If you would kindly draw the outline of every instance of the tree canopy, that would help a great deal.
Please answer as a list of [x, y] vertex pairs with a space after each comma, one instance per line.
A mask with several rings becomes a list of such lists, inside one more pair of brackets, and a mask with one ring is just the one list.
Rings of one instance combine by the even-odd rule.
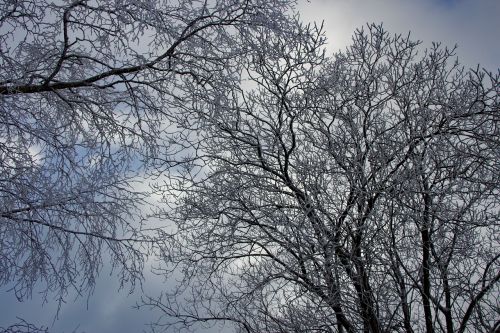
[[322, 51], [321, 30], [308, 29], [307, 38], [292, 40], [262, 36], [259, 51], [245, 64], [242, 84], [194, 88], [190, 96], [185, 96], [183, 116], [198, 120], [194, 127], [184, 127], [181, 131], [198, 133], [193, 141], [198, 153], [181, 171], [169, 173], [170, 182], [163, 187], [169, 207], [163, 215], [176, 223], [177, 233], [164, 260], [166, 273], [172, 263], [181, 267], [184, 277], [175, 293], [149, 298], [146, 303], [163, 310], [165, 327], [183, 327], [210, 320], [229, 321], [241, 332], [490, 332], [498, 330], [499, 252], [499, 196], [500, 156], [498, 76], [477, 70], [465, 70], [455, 61], [453, 51], [436, 45], [419, 56], [419, 43], [400, 35], [391, 35], [380, 26], [372, 25], [355, 32], [350, 48], [327, 59]]
[[[322, 26], [303, 24], [291, 11], [293, 2], [283, 0], [145, 1], [82, 0], [78, 1], [41, 1], [9, 0], [0, 4], [0, 222], [0, 285], [11, 285], [19, 300], [28, 299], [37, 287], [63, 301], [69, 292], [91, 292], [104, 262], [110, 261], [124, 287], [142, 281], [146, 257], [153, 256], [160, 262], [155, 272], [167, 277], [166, 290], [160, 295], [145, 295], [141, 306], [154, 308], [162, 316], [152, 326], [154, 331], [189, 330], [223, 321], [239, 332], [496, 332], [500, 327], [499, 281], [500, 143], [499, 74], [461, 67], [452, 50], [436, 44], [426, 50], [408, 36], [392, 35], [377, 24], [355, 31], [350, 48], [327, 57]], [[29, 329], [45, 331], [23, 321], [4, 330]]]
[[[91, 290], [104, 260], [111, 261], [121, 280], [130, 286], [141, 280], [144, 261], [161, 232], [143, 224], [147, 187], [145, 179], [156, 166], [161, 168], [170, 155], [177, 153], [170, 143], [168, 115], [175, 112], [172, 102], [188, 81], [200, 86], [248, 52], [242, 40], [251, 39], [255, 30], [285, 31], [290, 20], [286, 12], [291, 4], [286, 1], [237, 0], [197, 1], [112, 1], [108, 0], [50, 1], [7, 0], [0, 3], [0, 171], [2, 175], [0, 182], [0, 285], [11, 284], [20, 301], [30, 296], [35, 286], [41, 286], [46, 293], [57, 293], [61, 302], [70, 290], [80, 293]], [[161, 157], [161, 164], [154, 163]]]

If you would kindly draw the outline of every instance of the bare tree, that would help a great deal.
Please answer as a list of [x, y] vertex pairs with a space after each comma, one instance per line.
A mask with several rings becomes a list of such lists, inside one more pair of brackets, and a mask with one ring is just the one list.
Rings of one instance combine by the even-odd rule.
[[48, 329], [44, 327], [38, 327], [25, 321], [24, 319], [20, 318], [18, 318], [18, 322], [7, 327], [6, 328], [0, 327], [0, 332], [5, 333], [48, 333]]
[[185, 83], [203, 85], [235, 59], [247, 52], [243, 40], [255, 30], [287, 30], [288, 19], [286, 11], [292, 5], [288, 1], [234, 0], [199, 1], [120, 1], [102, 0], [50, 1], [6, 0], [0, 6], [0, 285], [11, 284], [19, 300], [29, 296], [37, 285], [46, 293], [55, 292], [61, 301], [70, 289], [80, 293], [92, 290], [97, 274], [103, 263], [103, 252], [107, 252], [122, 282], [132, 284], [141, 279], [144, 261], [154, 237], [142, 224], [141, 210], [145, 202], [141, 181], [148, 168], [161, 158], [162, 167], [170, 167], [163, 162], [178, 149], [168, 138], [170, 124], [164, 115], [177, 112], [172, 102]]
[[[145, 304], [158, 308], [164, 314], [155, 327], [189, 329], [195, 325], [220, 321], [232, 323], [237, 332], [496, 332], [499, 326], [499, 235], [500, 143], [499, 76], [480, 70], [464, 70], [454, 59], [453, 51], [436, 45], [418, 57], [419, 43], [399, 35], [391, 36], [379, 26], [371, 25], [354, 33], [352, 46], [328, 59], [323, 56], [321, 28], [300, 27], [294, 41], [262, 34], [238, 84], [193, 86], [193, 95], [183, 97], [184, 110], [180, 135], [191, 140], [198, 153], [169, 175], [169, 182], [161, 188], [170, 207], [162, 216], [176, 222], [175, 242], [164, 253], [164, 274], [182, 274], [177, 290], [145, 299]], [[197, 124], [184, 120], [198, 118]]]

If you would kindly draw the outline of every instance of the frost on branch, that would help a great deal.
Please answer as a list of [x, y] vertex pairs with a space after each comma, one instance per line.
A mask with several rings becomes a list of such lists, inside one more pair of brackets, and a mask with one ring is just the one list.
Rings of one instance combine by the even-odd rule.
[[200, 1], [117, 1], [105, 0], [49, 1], [6, 0], [0, 3], [0, 284], [11, 286], [20, 300], [30, 296], [38, 285], [44, 294], [54, 292], [61, 303], [70, 290], [78, 294], [91, 291], [103, 262], [110, 260], [122, 283], [133, 285], [141, 279], [145, 257], [159, 234], [153, 231], [144, 233], [143, 212], [145, 206], [144, 179], [154, 165], [169, 169], [167, 160], [180, 149], [169, 138], [169, 115], [178, 111], [172, 103], [187, 83], [205, 85], [248, 51], [241, 41], [255, 29], [286, 29], [288, 19], [283, 13], [289, 6], [287, 1], [236, 0]]
[[453, 51], [437, 45], [418, 54], [419, 44], [404, 36], [392, 36], [377, 25], [355, 32], [350, 48], [327, 59], [323, 56], [321, 31], [303, 27], [301, 37], [289, 40], [262, 34], [246, 66], [241, 85], [193, 86], [191, 103], [184, 101], [185, 118], [199, 119], [203, 123], [196, 128], [185, 126], [185, 137], [191, 137], [198, 154], [190, 160], [190, 167], [170, 175], [171, 182], [163, 188], [166, 202], [173, 205], [163, 214], [176, 222], [178, 232], [165, 259], [164, 273], [183, 274], [175, 291], [145, 300], [145, 304], [159, 309], [164, 316], [157, 322], [159, 328], [191, 328], [216, 322], [231, 323], [238, 332], [490, 332], [499, 330], [499, 279], [500, 143], [499, 76], [483, 71], [462, 69], [455, 60]]

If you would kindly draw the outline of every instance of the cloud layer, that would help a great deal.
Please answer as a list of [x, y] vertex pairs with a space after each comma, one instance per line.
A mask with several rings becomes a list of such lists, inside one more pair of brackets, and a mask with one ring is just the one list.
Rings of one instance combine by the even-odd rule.
[[[474, 67], [479, 63], [490, 71], [497, 72], [500, 66], [500, 45], [499, 41], [500, 23], [500, 1], [494, 0], [359, 0], [301, 0], [298, 7], [303, 19], [309, 21], [325, 22], [326, 33], [329, 41], [329, 50], [333, 52], [348, 45], [353, 31], [369, 22], [382, 23], [389, 32], [406, 34], [410, 30], [414, 39], [422, 40], [425, 46], [429, 46], [432, 41], [439, 41], [448, 46], [458, 45], [457, 56], [466, 67]], [[129, 309], [138, 298], [137, 294], [127, 297], [126, 290], [118, 293], [116, 283], [108, 280], [113, 278], [103, 273], [95, 293], [89, 300], [87, 307], [86, 298], [80, 298], [77, 303], [69, 303], [61, 310], [59, 319], [50, 330], [56, 332], [72, 332], [76, 327], [78, 331], [97, 332], [140, 332], [144, 325], [155, 316], [147, 311], [141, 312]], [[38, 325], [51, 326], [56, 309], [50, 304], [41, 307], [42, 301], [35, 296], [32, 301], [19, 303], [11, 293], [2, 288], [1, 293], [0, 310], [2, 314], [0, 327], [16, 322], [15, 316], [19, 316]], [[157, 284], [158, 289], [163, 287]]]
[[441, 42], [445, 45], [452, 47], [458, 45], [457, 55], [461, 63], [467, 67], [475, 67], [479, 63], [490, 71], [496, 72], [500, 67], [500, 45], [499, 41], [500, 23], [500, 1], [494, 0], [422, 0], [416, 1], [406, 0], [300, 0], [299, 9], [303, 20], [320, 22], [324, 20], [330, 51], [335, 51], [343, 48], [350, 43], [351, 36], [354, 30], [368, 23], [383, 23], [385, 28], [391, 33], [406, 34], [410, 31], [414, 39], [423, 41], [423, 46], [428, 47], [433, 42]]

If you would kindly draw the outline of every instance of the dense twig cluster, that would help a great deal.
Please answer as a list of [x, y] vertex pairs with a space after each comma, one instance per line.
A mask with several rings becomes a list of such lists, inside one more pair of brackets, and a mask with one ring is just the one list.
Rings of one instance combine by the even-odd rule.
[[264, 35], [255, 54], [247, 64], [245, 77], [251, 84], [196, 88], [184, 112], [200, 122], [185, 131], [197, 130], [197, 156], [181, 171], [170, 174], [170, 182], [164, 189], [176, 203], [164, 214], [175, 221], [178, 234], [165, 262], [181, 266], [184, 278], [176, 292], [145, 301], [166, 313], [160, 325], [184, 327], [214, 320], [231, 322], [242, 332], [493, 332], [499, 329], [499, 258], [500, 122], [498, 76], [480, 70], [464, 70], [453, 60], [453, 51], [436, 45], [418, 56], [419, 44], [407, 37], [390, 35], [380, 27], [372, 25], [355, 33], [351, 47], [327, 60], [323, 54], [321, 33], [310, 28], [297, 34], [310, 37], [287, 40]]
[[287, 1], [236, 1], [232, 0], [202, 1], [114, 1], [107, 0], [45, 1], [7, 0], [0, 4], [0, 198], [0, 285], [10, 284], [19, 299], [29, 298], [36, 285], [46, 293], [55, 292], [61, 302], [70, 290], [79, 294], [92, 290], [103, 261], [111, 261], [122, 282], [134, 284], [141, 280], [144, 261], [159, 234], [142, 224], [147, 208], [145, 179], [159, 157], [163, 161], [176, 152], [176, 146], [169, 141], [169, 123], [164, 115], [177, 112], [171, 102], [183, 88], [184, 81], [202, 85], [231, 61], [247, 52], [239, 41], [255, 29], [274, 29], [273, 24], [285, 28], [286, 16], [280, 12], [289, 8]]

